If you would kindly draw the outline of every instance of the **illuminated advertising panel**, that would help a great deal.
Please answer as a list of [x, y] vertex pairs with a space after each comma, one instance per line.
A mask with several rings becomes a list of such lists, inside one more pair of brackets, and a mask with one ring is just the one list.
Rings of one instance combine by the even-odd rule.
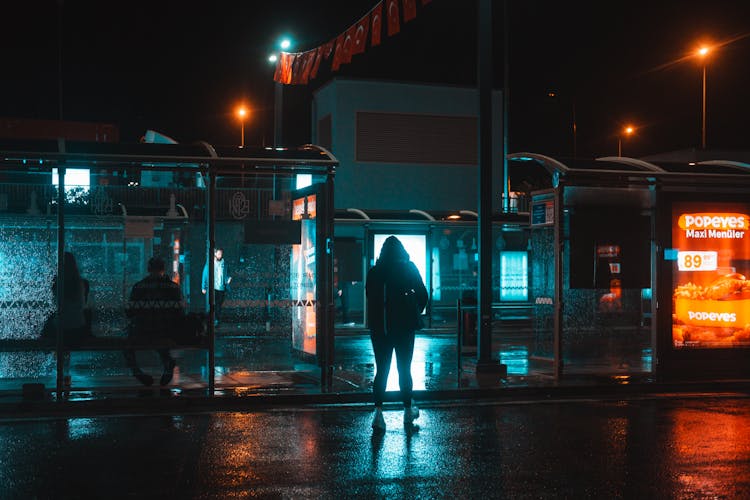
[[680, 202], [672, 205], [672, 248], [664, 254], [673, 261], [673, 290], [672, 339], [675, 348], [721, 348], [750, 347], [750, 279], [750, 216], [750, 205], [739, 203]]
[[316, 195], [312, 194], [292, 201], [292, 220], [301, 220], [301, 233], [300, 244], [292, 246], [291, 296], [294, 306], [292, 310], [292, 342], [293, 348], [311, 355], [316, 355], [317, 329], [316, 306], [316, 285], [317, 281], [316, 264]]

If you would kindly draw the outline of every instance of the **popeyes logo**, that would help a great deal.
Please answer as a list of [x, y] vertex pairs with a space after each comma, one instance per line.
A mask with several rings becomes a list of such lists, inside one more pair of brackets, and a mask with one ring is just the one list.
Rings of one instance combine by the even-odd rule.
[[747, 214], [731, 213], [696, 213], [694, 214], [684, 214], [680, 215], [678, 222], [680, 228], [685, 230], [696, 229], [709, 229], [726, 230], [730, 229], [741, 230], [750, 229], [749, 223], [750, 219]]
[[689, 321], [706, 321], [712, 323], [736, 323], [736, 312], [718, 312], [696, 311], [687, 311]]

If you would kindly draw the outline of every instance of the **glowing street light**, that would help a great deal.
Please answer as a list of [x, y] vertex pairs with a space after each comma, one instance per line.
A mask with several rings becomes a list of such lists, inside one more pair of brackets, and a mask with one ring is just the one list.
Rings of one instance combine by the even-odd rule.
[[710, 47], [703, 45], [696, 52], [697, 57], [701, 58], [702, 64], [702, 114], [701, 137], [701, 148], [706, 149], [706, 79], [707, 57], [711, 51]]
[[[285, 38], [280, 39], [277, 45], [281, 51], [286, 51], [290, 48], [292, 44], [291, 39], [285, 37]], [[272, 52], [268, 57], [268, 61], [271, 63], [275, 63], [279, 60], [279, 56], [278, 52]]]
[[633, 134], [635, 130], [633, 126], [629, 125], [625, 127], [624, 127], [622, 131], [622, 134], [618, 135], [618, 157], [622, 157], [622, 137], [624, 134], [627, 138], [628, 137]]
[[244, 130], [244, 126], [245, 120], [249, 112], [245, 106], [238, 107], [236, 112], [241, 124], [241, 147], [244, 148], [245, 143]]
[[708, 42], [699, 46], [694, 50], [689, 51], [678, 58], [664, 63], [652, 69], [655, 70], [663, 70], [669, 68], [674, 65], [683, 63], [688, 61], [697, 60], [702, 64], [702, 100], [701, 111], [702, 115], [701, 122], [701, 146], [704, 150], [706, 146], [706, 133], [707, 129], [706, 125], [707, 105], [707, 65], [709, 57], [723, 47], [744, 39], [750, 37], [750, 31], [728, 39]]

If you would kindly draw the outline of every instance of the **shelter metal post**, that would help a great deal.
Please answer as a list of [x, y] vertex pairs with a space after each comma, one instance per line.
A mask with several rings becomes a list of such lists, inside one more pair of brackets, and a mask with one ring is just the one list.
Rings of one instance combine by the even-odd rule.
[[479, 127], [479, 177], [478, 196], [479, 200], [478, 221], [479, 227], [478, 236], [479, 258], [478, 274], [479, 284], [478, 302], [479, 306], [477, 365], [477, 373], [498, 373], [504, 377], [507, 373], [507, 367], [492, 359], [492, 215], [492, 125], [491, 114], [492, 70], [492, 0], [479, 0], [478, 17], [478, 88], [479, 99], [478, 103]]
[[561, 183], [554, 191], [554, 246], [555, 250], [554, 259], [554, 315], [553, 326], [554, 330], [553, 335], [553, 372], [555, 379], [559, 379], [563, 373], [562, 343], [563, 303], [562, 297], [563, 281], [563, 262], [562, 219], [563, 211], [562, 207], [563, 199], [563, 191], [564, 187]]
[[65, 216], [64, 212], [65, 200], [65, 177], [66, 169], [65, 162], [61, 161], [58, 165], [57, 218], [58, 222], [57, 241], [57, 256], [56, 305], [57, 311], [56, 315], [57, 319], [56, 326], [56, 391], [57, 399], [61, 400], [64, 390], [64, 362], [63, 323], [61, 317], [61, 313], [63, 309], [64, 291], [64, 278], [65, 274], [64, 269], [65, 235]]
[[213, 165], [209, 164], [207, 176], [207, 200], [206, 200], [208, 229], [207, 240], [207, 258], [206, 262], [208, 273], [207, 293], [209, 309], [209, 322], [208, 326], [209, 338], [208, 361], [208, 388], [209, 396], [213, 396], [215, 388], [215, 342], [216, 338], [215, 331], [215, 311], [214, 268], [213, 261], [214, 257], [215, 241], [216, 207], [216, 175]]
[[324, 320], [325, 324], [325, 344], [321, 370], [321, 384], [324, 391], [331, 392], [333, 388], [333, 370], [335, 346], [335, 329], [334, 325], [335, 307], [333, 289], [333, 254], [334, 192], [333, 178], [329, 171], [326, 178], [325, 189], [325, 201], [326, 199], [324, 222], [325, 251], [324, 258], [324, 277], [322, 285], [323, 301], [326, 307]]

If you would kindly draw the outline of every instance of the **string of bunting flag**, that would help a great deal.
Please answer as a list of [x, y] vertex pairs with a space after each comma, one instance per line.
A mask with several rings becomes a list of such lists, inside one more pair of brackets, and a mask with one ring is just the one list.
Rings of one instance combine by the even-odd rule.
[[[350, 63], [352, 56], [364, 53], [369, 39], [369, 46], [374, 47], [380, 45], [384, 29], [383, 22], [385, 10], [385, 32], [389, 37], [398, 34], [401, 28], [401, 15], [403, 11], [403, 22], [409, 22], [417, 16], [417, 0], [380, 0], [373, 8], [349, 28], [321, 46], [302, 52], [281, 52], [277, 60], [274, 76], [276, 82], [289, 85], [306, 85], [310, 80], [316, 78], [321, 62], [331, 60], [331, 71], [338, 71], [342, 64]], [[432, 0], [419, 0], [422, 6], [429, 4]]]

